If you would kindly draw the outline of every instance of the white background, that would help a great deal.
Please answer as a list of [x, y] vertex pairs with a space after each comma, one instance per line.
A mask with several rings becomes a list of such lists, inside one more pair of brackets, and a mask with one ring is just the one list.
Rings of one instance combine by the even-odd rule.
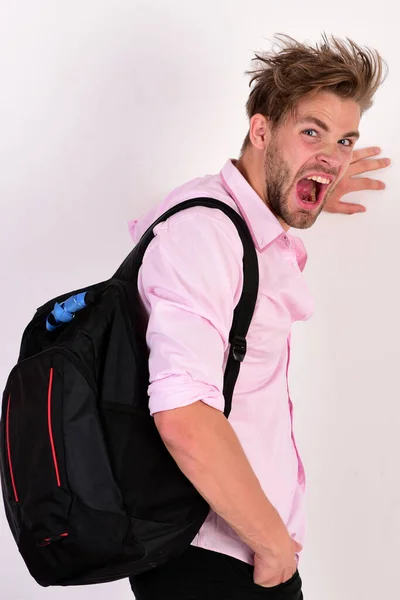
[[[388, 183], [386, 192], [365, 192], [360, 199], [367, 204], [368, 213], [351, 217], [324, 215], [313, 229], [302, 233], [310, 254], [306, 276], [316, 298], [317, 309], [313, 320], [294, 329], [291, 377], [297, 438], [308, 472], [309, 533], [301, 568], [306, 600], [371, 600], [398, 597], [400, 475], [399, 464], [399, 277], [398, 222], [400, 215], [398, 162], [399, 38], [396, 2], [337, 1], [333, 3], [255, 0], [108, 0], [0, 0], [0, 187], [1, 221], [0, 252], [1, 294], [0, 387], [17, 357], [22, 330], [40, 304], [58, 294], [109, 277], [131, 247], [126, 223], [163, 197], [174, 187], [195, 176], [217, 172], [228, 157], [236, 157], [247, 129], [244, 107], [248, 92], [246, 71], [254, 50], [269, 49], [269, 40], [276, 31], [315, 41], [323, 31], [353, 38], [358, 42], [378, 48], [388, 62], [391, 74], [362, 123], [361, 145], [380, 145], [394, 163], [381, 177]], [[0, 597], [5, 600], [71, 599], [122, 600], [132, 597], [127, 581], [92, 587], [42, 589], [29, 577], [0, 509]]]

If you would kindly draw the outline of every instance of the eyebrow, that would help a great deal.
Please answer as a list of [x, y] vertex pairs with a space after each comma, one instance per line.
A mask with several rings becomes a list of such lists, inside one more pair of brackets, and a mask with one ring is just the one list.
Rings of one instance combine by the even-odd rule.
[[[325, 131], [329, 133], [330, 132], [329, 128], [326, 124], [326, 123], [319, 119], [315, 117], [311, 116], [305, 116], [303, 117], [296, 122], [301, 123], [309, 123], [311, 122], [315, 124]], [[357, 140], [360, 136], [360, 135], [358, 131], [350, 131], [350, 132], [343, 134], [342, 138], [353, 137], [357, 138]]]

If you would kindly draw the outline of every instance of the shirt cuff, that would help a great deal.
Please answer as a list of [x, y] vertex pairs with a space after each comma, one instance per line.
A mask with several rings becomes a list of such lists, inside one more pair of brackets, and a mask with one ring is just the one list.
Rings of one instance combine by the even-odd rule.
[[203, 382], [196, 382], [188, 375], [171, 375], [151, 383], [148, 389], [150, 399], [149, 404], [150, 413], [152, 416], [157, 412], [179, 408], [190, 405], [200, 400], [212, 407], [223, 412], [225, 407], [225, 400], [223, 395], [216, 387]]

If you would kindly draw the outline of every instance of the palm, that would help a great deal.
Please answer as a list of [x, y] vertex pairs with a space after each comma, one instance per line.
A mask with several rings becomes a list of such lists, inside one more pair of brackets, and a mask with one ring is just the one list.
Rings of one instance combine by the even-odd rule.
[[380, 148], [369, 147], [354, 151], [352, 160], [343, 178], [340, 182], [335, 190], [328, 199], [326, 204], [324, 210], [331, 213], [352, 214], [363, 212], [366, 210], [365, 206], [358, 204], [354, 204], [342, 201], [343, 196], [351, 192], [367, 190], [381, 190], [385, 188], [385, 184], [381, 181], [366, 177], [355, 177], [370, 171], [384, 168], [390, 164], [390, 160], [386, 158], [376, 159], [369, 158], [380, 153]]

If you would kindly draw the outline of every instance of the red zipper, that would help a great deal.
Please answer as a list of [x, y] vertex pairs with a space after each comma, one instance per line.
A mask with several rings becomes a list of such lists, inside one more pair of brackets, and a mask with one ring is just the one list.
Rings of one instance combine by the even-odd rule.
[[48, 390], [48, 425], [49, 435], [51, 446], [54, 465], [57, 482], [58, 487], [61, 487], [58, 464], [57, 459], [54, 442], [52, 427], [51, 411], [52, 407], [51, 401], [52, 401], [53, 374], [53, 368], [51, 368], [50, 371]]
[[37, 544], [40, 547], [44, 547], [54, 542], [58, 541], [63, 538], [68, 537], [69, 533], [67, 532], [58, 535], [50, 537], [44, 539], [41, 543]]
[[[52, 408], [52, 399], [53, 377], [54, 372], [52, 367], [50, 370], [48, 389], [48, 425], [49, 435], [52, 452], [53, 460], [57, 483], [58, 487], [61, 487], [61, 484], [57, 459], [54, 442], [52, 426], [52, 416], [51, 412]], [[12, 486], [15, 500], [19, 503], [12, 463], [10, 440], [10, 419], [11, 397], [10, 393], [8, 400], [6, 418], [6, 442], [8, 462]]]
[[15, 499], [17, 503], [19, 502], [15, 482], [13, 470], [11, 457], [10, 440], [9, 427], [10, 413], [10, 409], [11, 395], [9, 395], [8, 400], [6, 419], [6, 440], [8, 460], [10, 475]]

